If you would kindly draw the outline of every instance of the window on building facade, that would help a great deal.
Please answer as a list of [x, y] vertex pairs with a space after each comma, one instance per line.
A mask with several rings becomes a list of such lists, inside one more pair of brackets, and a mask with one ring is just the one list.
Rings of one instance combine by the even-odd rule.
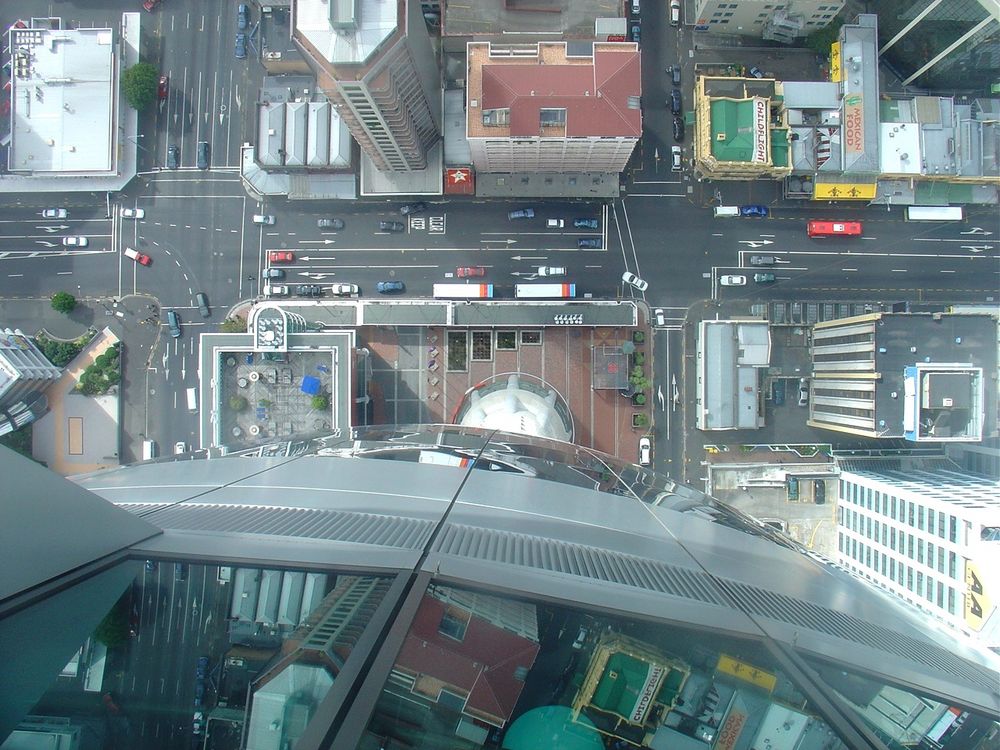
[[947, 596], [947, 611], [951, 614], [956, 614], [955, 606], [956, 602], [955, 589], [949, 585]]
[[917, 539], [917, 561], [922, 564], [924, 561], [924, 541], [921, 539]]
[[896, 530], [893, 526], [890, 530], [890, 542], [889, 546], [893, 549], [896, 549]]
[[925, 529], [925, 510], [924, 506], [919, 506], [917, 514], [917, 527], [920, 531]]
[[924, 594], [924, 577], [922, 572], [917, 571], [916, 576], [916, 587], [914, 590], [917, 595], [920, 596]]
[[[954, 516], [947, 516], [950, 524], [950, 541], [957, 542], [957, 518]], [[939, 535], [941, 538], [945, 538], [945, 521], [944, 516], [942, 513], [939, 517]]]
[[896, 574], [896, 562], [895, 558], [890, 558], [889, 565], [889, 576], [890, 580], [895, 580]]
[[510, 111], [506, 108], [482, 110], [482, 122], [485, 127], [504, 127], [509, 125], [509, 119]]
[[906, 588], [911, 591], [913, 590], [913, 570], [910, 566], [906, 566]]
[[897, 517], [897, 499], [894, 495], [891, 498], [891, 515], [892, 519]]
[[908, 524], [911, 528], [915, 525], [915, 511], [913, 503], [910, 503], [908, 509]]
[[552, 127], [565, 126], [566, 122], [566, 108], [541, 108], [539, 111], [540, 127]]
[[944, 589], [945, 587], [942, 581], [937, 581], [937, 599], [936, 603], [939, 608], [944, 608]]
[[949, 552], [949, 572], [948, 574], [951, 579], [957, 579], [956, 571], [957, 565], [957, 560], [955, 552]]
[[910, 559], [914, 559], [914, 538], [912, 534], [907, 534], [907, 555]]
[[937, 549], [937, 568], [939, 573], [944, 573], [945, 569], [945, 550], [939, 545]]
[[927, 510], [927, 529], [933, 533], [935, 526], [935, 511], [929, 507]]

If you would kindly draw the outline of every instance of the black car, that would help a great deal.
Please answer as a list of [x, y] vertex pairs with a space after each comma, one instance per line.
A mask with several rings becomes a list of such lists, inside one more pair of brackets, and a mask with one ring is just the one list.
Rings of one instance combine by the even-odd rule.
[[667, 69], [671, 76], [671, 81], [673, 86], [678, 87], [681, 85], [681, 69], [679, 65], [675, 65]]
[[405, 216], [408, 215], [424, 212], [428, 210], [428, 206], [426, 202], [419, 202], [403, 205], [400, 209], [400, 214]]
[[175, 310], [170, 309], [166, 311], [166, 317], [168, 326], [170, 333], [173, 338], [179, 338], [182, 332], [180, 319]]
[[602, 241], [600, 237], [586, 237], [577, 239], [578, 245], [578, 249], [600, 249]]
[[196, 294], [196, 303], [200, 313], [203, 318], [207, 318], [211, 317], [211, 312], [207, 297], [203, 291]]
[[322, 296], [323, 292], [323, 287], [316, 285], [297, 285], [295, 288], [295, 294], [299, 296], [314, 297]]
[[675, 141], [683, 142], [685, 137], [685, 126], [684, 119], [678, 115], [673, 118], [673, 136]]
[[769, 255], [752, 255], [749, 259], [750, 265], [759, 266], [773, 266], [776, 262], [776, 257]]
[[345, 222], [338, 218], [325, 218], [317, 220], [317, 228], [326, 228], [338, 230], [342, 230], [345, 226]]
[[210, 156], [209, 145], [207, 141], [200, 141], [197, 145], [197, 167], [200, 169], [208, 169]]
[[175, 145], [172, 145], [168, 147], [166, 164], [169, 169], [178, 169], [180, 157], [179, 147]]
[[675, 87], [671, 92], [670, 100], [669, 104], [672, 114], [677, 115], [681, 114], [683, 108], [681, 91]]
[[389, 232], [401, 232], [405, 231], [405, 226], [402, 222], [385, 220], [380, 220], [378, 224], [379, 230]]

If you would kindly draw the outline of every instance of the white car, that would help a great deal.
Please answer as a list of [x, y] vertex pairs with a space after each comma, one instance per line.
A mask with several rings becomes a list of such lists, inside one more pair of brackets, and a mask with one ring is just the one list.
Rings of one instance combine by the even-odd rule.
[[564, 219], [558, 218], [551, 218], [546, 220], [546, 228], [563, 228], [565, 223]]
[[677, 145], [673, 145], [671, 148], [671, 168], [673, 172], [682, 171], [682, 152], [681, 147]]
[[547, 277], [566, 276], [566, 267], [550, 266], [540, 266], [536, 274], [540, 277]]
[[742, 275], [722, 275], [719, 281], [722, 286], [744, 286], [747, 282], [746, 276]]
[[188, 452], [188, 447], [185, 441], [179, 441], [174, 444], [174, 454], [177, 455], [183, 454]]
[[145, 213], [144, 209], [138, 208], [133, 209], [131, 208], [123, 208], [121, 211], [122, 218], [139, 220], [145, 218]]
[[329, 289], [330, 294], [338, 296], [348, 296], [357, 295], [359, 291], [358, 285], [342, 283], [340, 284], [332, 284]]
[[632, 286], [639, 291], [645, 291], [648, 287], [648, 282], [627, 271], [622, 274], [622, 280], [624, 283]]
[[659, 327], [663, 327], [665, 324], [665, 314], [663, 308], [655, 308], [654, 311], [654, 320], [655, 326]]
[[84, 247], [88, 246], [88, 238], [80, 236], [70, 236], [62, 238], [62, 242], [63, 246], [70, 247]]
[[263, 292], [264, 296], [271, 297], [286, 297], [290, 295], [290, 288], [286, 285], [265, 285]]
[[643, 466], [647, 466], [651, 464], [651, 441], [649, 437], [642, 437], [639, 442], [639, 464]]
[[68, 217], [68, 211], [64, 208], [48, 208], [43, 210], [42, 214], [43, 218], [49, 218], [64, 219]]

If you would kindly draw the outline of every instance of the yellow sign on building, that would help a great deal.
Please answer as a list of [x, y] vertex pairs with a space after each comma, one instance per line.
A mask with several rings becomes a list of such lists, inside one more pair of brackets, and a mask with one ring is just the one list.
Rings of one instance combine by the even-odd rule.
[[738, 660], [725, 654], [721, 654], [715, 671], [726, 674], [759, 687], [769, 692], [773, 691], [776, 685], [776, 679], [774, 675], [750, 664]]
[[994, 607], [990, 598], [985, 591], [982, 577], [976, 565], [970, 561], [966, 561], [965, 568], [965, 579], [966, 587], [964, 613], [966, 624], [975, 631], [980, 631], [993, 612]]
[[831, 44], [830, 67], [829, 77], [831, 82], [840, 82], [842, 77], [841, 60], [841, 49], [839, 41]]
[[869, 201], [875, 198], [877, 194], [877, 183], [866, 184], [860, 183], [815, 183], [813, 200], [864, 200]]

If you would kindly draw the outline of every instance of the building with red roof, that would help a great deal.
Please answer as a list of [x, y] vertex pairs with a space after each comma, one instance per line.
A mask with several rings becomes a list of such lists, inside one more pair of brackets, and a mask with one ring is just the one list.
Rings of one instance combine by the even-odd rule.
[[468, 43], [467, 98], [467, 135], [475, 168], [481, 172], [622, 172], [642, 134], [640, 59], [638, 45], [631, 42], [541, 42], [534, 47], [497, 45], [487, 42]]

